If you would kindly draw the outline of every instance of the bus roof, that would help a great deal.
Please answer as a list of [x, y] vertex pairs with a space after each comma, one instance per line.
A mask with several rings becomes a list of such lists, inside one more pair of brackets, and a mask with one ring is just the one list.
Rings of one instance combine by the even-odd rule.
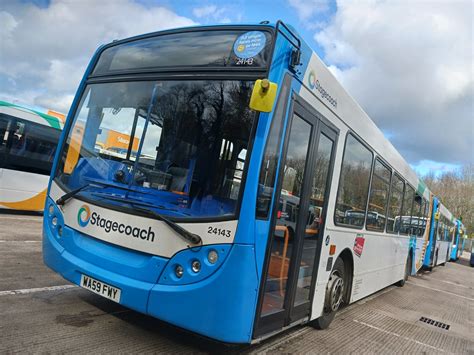
[[6, 114], [15, 117], [28, 121], [34, 122], [43, 125], [47, 125], [59, 130], [62, 130], [63, 126], [63, 122], [58, 118], [44, 113], [11, 103], [4, 101], [0, 101], [0, 113]]

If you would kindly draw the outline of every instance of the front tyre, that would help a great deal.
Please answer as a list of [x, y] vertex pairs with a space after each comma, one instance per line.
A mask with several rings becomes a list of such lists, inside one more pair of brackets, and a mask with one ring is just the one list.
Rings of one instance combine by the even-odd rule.
[[347, 283], [345, 272], [344, 262], [339, 257], [335, 263], [328, 282], [326, 289], [324, 312], [322, 316], [310, 322], [309, 324], [316, 329], [327, 329], [334, 318], [337, 311], [340, 308], [344, 301], [345, 288]]

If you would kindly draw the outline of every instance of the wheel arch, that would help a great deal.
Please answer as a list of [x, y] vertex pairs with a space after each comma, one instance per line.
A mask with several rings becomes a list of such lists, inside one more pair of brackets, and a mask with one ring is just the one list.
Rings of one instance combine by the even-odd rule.
[[344, 302], [349, 305], [352, 292], [354, 273], [354, 260], [352, 252], [349, 248], [345, 248], [338, 256], [338, 258], [341, 258], [344, 263], [345, 273], [345, 274], [347, 278], [347, 282], [348, 288], [347, 286], [346, 291], [344, 297]]

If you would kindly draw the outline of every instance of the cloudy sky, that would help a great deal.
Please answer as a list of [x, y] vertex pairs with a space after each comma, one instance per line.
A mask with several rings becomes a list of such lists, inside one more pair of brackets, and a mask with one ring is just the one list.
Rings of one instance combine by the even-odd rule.
[[200, 24], [229, 23], [250, 23], [281, 19], [294, 26], [317, 52], [344, 86], [366, 111], [411, 165], [423, 174], [432, 168], [438, 172], [455, 169], [461, 165], [474, 162], [474, 131], [473, 26], [474, 10], [472, 1], [444, 0], [365, 0], [355, 1], [313, 0], [260, 0], [254, 1], [232, 0], [38, 0], [1, 0], [0, 5], [0, 99], [39, 108], [44, 108], [67, 112], [83, 72], [95, 49], [101, 44], [130, 36], [163, 29]]

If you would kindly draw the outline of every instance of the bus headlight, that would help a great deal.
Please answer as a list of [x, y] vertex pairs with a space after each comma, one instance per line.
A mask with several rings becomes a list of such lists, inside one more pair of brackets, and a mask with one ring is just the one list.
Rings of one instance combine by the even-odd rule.
[[45, 207], [44, 214], [44, 223], [48, 228], [50, 232], [53, 236], [57, 238], [62, 237], [65, 233], [67, 236], [67, 230], [64, 229], [64, 219], [62, 214], [60, 210], [55, 206], [54, 201], [50, 198], [48, 198], [47, 203]]
[[178, 264], [179, 265], [176, 265], [175, 269], [175, 273], [176, 277], [181, 278], [183, 276], [184, 272], [184, 270], [182, 266]]
[[192, 271], [196, 273], [198, 273], [201, 269], [201, 264], [198, 260], [194, 260], [192, 263]]
[[218, 253], [214, 250], [210, 250], [207, 256], [207, 258], [210, 264], [215, 264], [217, 262], [218, 258]]
[[199, 282], [206, 279], [217, 271], [224, 263], [232, 248], [233, 244], [214, 244], [185, 249], [177, 253], [169, 260], [158, 281], [158, 284], [167, 285], [186, 285]]

